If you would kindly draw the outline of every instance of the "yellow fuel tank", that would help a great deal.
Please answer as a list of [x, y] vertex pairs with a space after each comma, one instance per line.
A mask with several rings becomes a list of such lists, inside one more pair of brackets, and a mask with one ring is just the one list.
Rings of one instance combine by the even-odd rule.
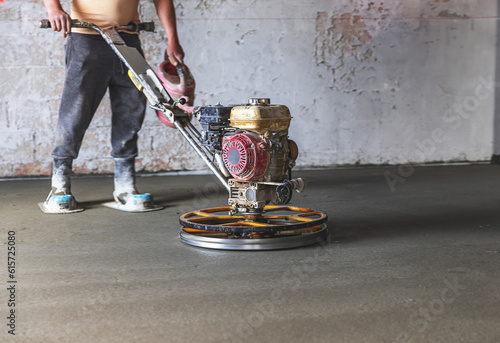
[[270, 131], [275, 132], [287, 131], [290, 125], [291, 117], [289, 109], [283, 105], [271, 105], [269, 99], [254, 98], [249, 100], [249, 104], [244, 106], [236, 106], [231, 109], [230, 118], [231, 126], [242, 129], [262, 134]]

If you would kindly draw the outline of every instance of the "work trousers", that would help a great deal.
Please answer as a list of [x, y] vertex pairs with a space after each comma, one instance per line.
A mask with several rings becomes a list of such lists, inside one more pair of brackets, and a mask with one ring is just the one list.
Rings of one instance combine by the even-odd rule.
[[[134, 85], [127, 75], [128, 70], [111, 48], [100, 35], [94, 35], [73, 33], [69, 36], [65, 47], [66, 57], [66, 76], [56, 131], [56, 141], [52, 156], [57, 159], [77, 159], [84, 135], [105, 93], [109, 89], [112, 114], [111, 121], [111, 143], [112, 147], [111, 156], [117, 158], [132, 159], [136, 157], [138, 152], [137, 145], [138, 133], [144, 120], [146, 104], [146, 98]], [[127, 45], [137, 48], [143, 55], [138, 35], [120, 33]]]

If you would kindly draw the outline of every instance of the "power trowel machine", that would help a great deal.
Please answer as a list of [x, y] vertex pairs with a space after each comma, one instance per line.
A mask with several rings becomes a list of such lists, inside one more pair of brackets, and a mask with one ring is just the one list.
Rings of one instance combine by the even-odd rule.
[[[220, 105], [192, 107], [193, 96], [185, 96], [187, 86], [194, 92], [194, 84], [189, 84], [189, 71], [186, 66], [161, 65], [157, 75], [136, 49], [126, 45], [117, 30], [124, 29], [131, 31], [154, 31], [154, 22], [134, 24], [104, 30], [92, 23], [73, 20], [72, 27], [93, 29], [99, 33], [129, 69], [129, 76], [139, 90], [145, 94], [152, 108], [156, 110], [159, 119], [166, 125], [177, 129], [197, 153], [229, 193], [228, 206], [202, 209], [183, 214], [180, 218], [181, 229], [180, 237], [183, 242], [195, 246], [218, 249], [243, 250], [259, 250], [289, 248], [317, 243], [325, 239], [328, 233], [326, 227], [327, 216], [324, 212], [311, 209], [289, 206], [293, 191], [302, 192], [307, 184], [302, 178], [292, 179], [291, 172], [298, 154], [298, 148], [295, 142], [288, 138], [291, 115], [287, 106], [271, 104], [269, 98], [252, 98], [246, 104], [226, 106]], [[168, 85], [169, 77], [178, 78], [180, 90]], [[42, 20], [39, 25], [42, 29], [50, 27], [50, 21]], [[201, 133], [191, 122], [195, 117], [202, 127]]]

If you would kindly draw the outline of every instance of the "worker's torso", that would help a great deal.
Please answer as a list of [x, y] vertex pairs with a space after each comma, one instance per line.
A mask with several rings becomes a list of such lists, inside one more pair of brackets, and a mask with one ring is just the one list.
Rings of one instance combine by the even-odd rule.
[[[121, 25], [126, 25], [132, 22], [139, 22], [138, 5], [140, 0], [73, 0], [72, 4], [71, 13], [72, 19], [78, 19], [85, 22], [90, 22], [105, 29]], [[73, 29], [74, 32], [93, 34], [97, 34], [96, 31], [85, 29]]]

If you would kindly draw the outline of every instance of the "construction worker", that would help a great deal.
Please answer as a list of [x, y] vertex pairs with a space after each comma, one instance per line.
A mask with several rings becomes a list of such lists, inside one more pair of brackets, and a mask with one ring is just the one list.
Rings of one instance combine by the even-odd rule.
[[[104, 29], [139, 21], [138, 0], [73, 0], [70, 14], [64, 11], [59, 0], [44, 0], [52, 30], [62, 32], [67, 41], [65, 46], [66, 60], [66, 77], [60, 106], [55, 147], [52, 152], [53, 159], [52, 188], [46, 201], [39, 206], [45, 213], [74, 213], [82, 210], [71, 193], [71, 175], [73, 160], [77, 158], [83, 138], [96, 110], [107, 90], [109, 90], [112, 114], [111, 154], [115, 161], [114, 190], [113, 194], [116, 202], [116, 208], [133, 212], [156, 209], [149, 194], [139, 194], [135, 185], [135, 159], [138, 153], [137, 138], [144, 119], [146, 104], [145, 96], [137, 90], [127, 75], [127, 69], [103, 38], [96, 31], [89, 29], [71, 28], [71, 19], [78, 19], [84, 22], [90, 22]], [[172, 0], [153, 0], [159, 19], [166, 33], [168, 43], [165, 53], [165, 59], [175, 65], [183, 63], [184, 53], [179, 41], [177, 33], [175, 11]], [[128, 32], [119, 33], [128, 46], [134, 47], [142, 53], [140, 41], [137, 34]]]

